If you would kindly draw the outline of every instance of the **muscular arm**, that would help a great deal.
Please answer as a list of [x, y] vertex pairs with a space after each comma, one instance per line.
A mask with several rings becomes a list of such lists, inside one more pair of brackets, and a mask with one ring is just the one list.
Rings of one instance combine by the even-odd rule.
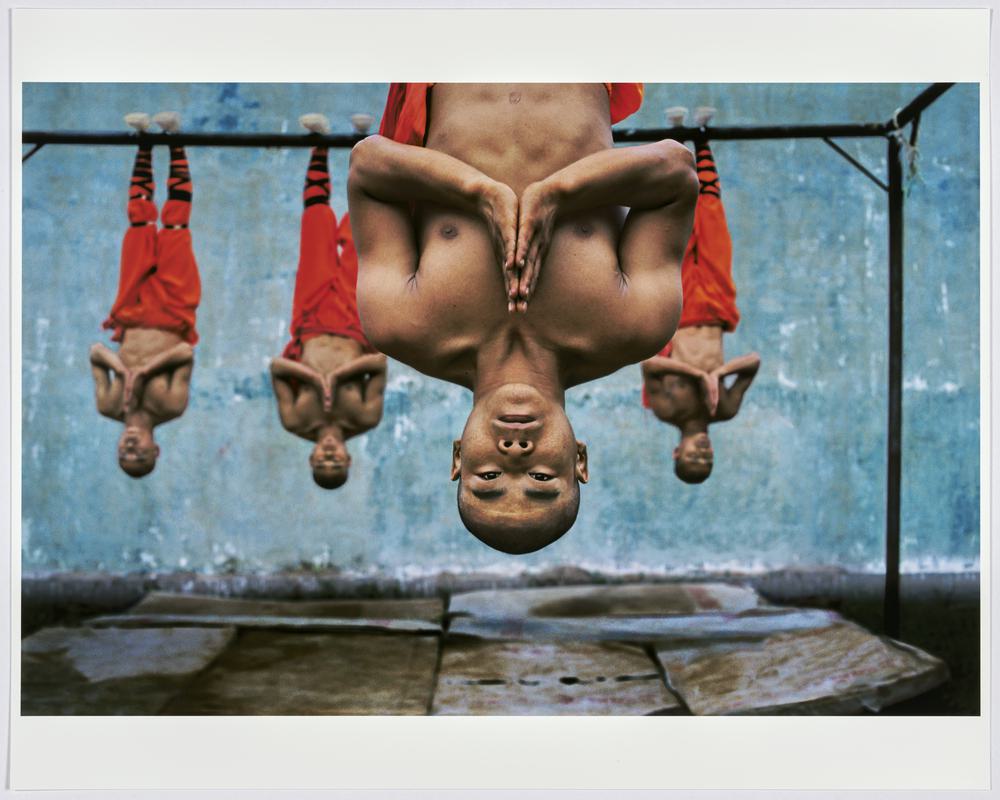
[[[193, 370], [193, 362], [190, 358], [186, 360], [181, 360], [179, 365], [174, 368], [168, 378], [166, 391], [157, 395], [155, 409], [159, 416], [158, 424], [181, 416], [187, 408], [189, 398], [191, 377]], [[161, 371], [169, 368], [163, 367]]]
[[[731, 419], [738, 413], [745, 393], [753, 381], [759, 369], [761, 359], [757, 353], [752, 353], [728, 362], [714, 371], [722, 385], [718, 406], [715, 416], [715, 420], [722, 421]], [[722, 379], [729, 375], [737, 375], [736, 379], [730, 387], [725, 388]]]
[[314, 387], [318, 393], [324, 407], [332, 404], [333, 384], [311, 368], [297, 361], [280, 357], [272, 359], [270, 369], [274, 388], [283, 425], [289, 431], [300, 433], [304, 422], [296, 408], [297, 396], [291, 385], [291, 380], [296, 380], [303, 384]]
[[623, 275], [631, 278], [645, 272], [667, 273], [671, 279], [679, 282], [679, 267], [691, 228], [698, 184], [693, 156], [686, 147], [669, 139], [647, 145], [607, 149], [587, 156], [525, 189], [521, 199], [516, 264], [523, 268], [517, 292], [525, 300], [533, 291], [556, 218], [608, 206], [628, 206], [630, 211], [620, 238], [619, 265]]
[[[119, 421], [124, 421], [124, 377], [127, 371], [117, 354], [101, 344], [94, 344], [90, 350], [90, 359], [92, 374], [95, 386], [95, 396], [97, 409], [101, 415]], [[113, 377], [117, 373], [117, 378]]]
[[383, 323], [387, 314], [378, 312], [399, 302], [416, 273], [419, 257], [409, 206], [415, 203], [431, 203], [477, 215], [485, 219], [496, 247], [499, 261], [506, 266], [512, 266], [517, 222], [516, 197], [510, 188], [493, 180], [474, 168], [444, 153], [420, 147], [400, 144], [380, 136], [370, 136], [357, 144], [352, 151], [348, 181], [348, 200], [353, 233], [359, 256], [359, 302], [362, 308], [375, 309], [378, 319], [362, 311], [367, 332], [377, 341], [387, 332]]
[[641, 363], [641, 370], [644, 378], [653, 377], [660, 377], [666, 374], [686, 375], [698, 379], [703, 376], [704, 372], [685, 363], [668, 357], [660, 356], [655, 356]]
[[271, 376], [273, 388], [278, 406], [279, 417], [283, 427], [290, 432], [297, 434], [302, 426], [302, 421], [297, 413], [295, 392], [285, 376], [275, 371], [272, 364]]
[[[193, 348], [187, 342], [181, 342], [161, 352], [126, 376], [123, 402], [129, 409], [143, 405], [157, 417], [157, 425], [182, 415], [187, 406], [194, 354]], [[155, 396], [144, 400], [143, 396], [152, 379], [169, 372], [165, 380], [156, 382]]]
[[137, 370], [137, 375], [148, 378], [158, 374], [172, 370], [183, 365], [193, 363], [194, 349], [187, 342], [180, 342], [171, 348], [158, 354]]
[[374, 375], [380, 373], [384, 374], [386, 370], [387, 359], [385, 355], [380, 353], [371, 353], [352, 360], [340, 366], [330, 376], [337, 381], [345, 381], [368, 374]]
[[384, 397], [384, 392], [387, 380], [387, 371], [385, 365], [385, 357], [383, 356], [381, 369], [373, 371], [364, 388], [364, 404], [358, 421], [368, 429], [374, 428], [380, 422], [383, 413]]
[[382, 416], [384, 390], [386, 383], [387, 372], [386, 368], [387, 358], [380, 353], [365, 355], [346, 363], [331, 373], [331, 382], [335, 384], [361, 379], [361, 404], [351, 402], [351, 409], [339, 408], [340, 413], [346, 414], [345, 423], [352, 431], [351, 435], [357, 435], [371, 429], [378, 424]]

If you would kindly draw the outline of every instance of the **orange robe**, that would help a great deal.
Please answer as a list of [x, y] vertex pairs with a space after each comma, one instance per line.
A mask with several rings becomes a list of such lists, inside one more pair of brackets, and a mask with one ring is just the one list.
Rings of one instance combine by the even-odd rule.
[[[156, 328], [175, 332], [192, 345], [197, 343], [196, 312], [201, 296], [200, 278], [193, 251], [190, 231], [186, 228], [156, 228], [157, 208], [151, 200], [138, 197], [128, 200], [128, 217], [132, 224], [125, 234], [122, 247], [118, 293], [108, 317], [102, 327], [114, 330], [112, 341], [122, 341], [126, 329], [133, 327]], [[187, 225], [190, 216], [191, 202], [168, 200], [162, 209], [162, 224], [167, 225]]]
[[364, 335], [357, 310], [356, 292], [358, 265], [348, 214], [344, 216], [339, 227], [333, 210], [325, 203], [316, 203], [305, 208], [302, 216], [299, 260], [296, 277], [290, 333], [291, 338], [283, 353], [284, 358], [301, 360], [304, 342], [319, 335], [337, 335], [355, 339], [367, 350], [374, 351]]
[[[428, 92], [434, 83], [391, 83], [379, 130], [380, 135], [404, 144], [423, 146], [426, 138]], [[605, 83], [610, 99], [611, 125], [621, 121], [636, 111], [641, 105], [643, 97], [643, 83]]]

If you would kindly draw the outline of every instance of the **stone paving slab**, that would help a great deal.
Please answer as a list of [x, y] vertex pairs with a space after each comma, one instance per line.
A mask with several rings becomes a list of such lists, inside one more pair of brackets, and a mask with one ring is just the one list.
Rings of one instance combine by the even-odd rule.
[[658, 649], [670, 685], [694, 714], [844, 714], [874, 711], [929, 690], [948, 679], [946, 664], [915, 648], [874, 635], [851, 623], [844, 622], [823, 629], [781, 633], [756, 643], [724, 644], [708, 648]]
[[510, 617], [456, 617], [449, 626], [449, 634], [496, 640], [621, 641], [640, 642], [695, 642], [710, 643], [722, 641], [763, 639], [781, 632], [815, 629], [834, 624], [842, 619], [832, 611], [812, 609], [787, 609], [776, 607], [764, 607], [740, 613], [705, 612], [696, 614], [677, 614], [658, 616], [580, 617], [576, 618]]
[[217, 657], [234, 638], [235, 630], [231, 628], [130, 630], [77, 628], [48, 628], [22, 640], [22, 662], [21, 711], [25, 715], [153, 715], [196, 674]]
[[379, 629], [420, 633], [440, 632], [444, 607], [441, 599], [385, 600], [276, 601], [155, 592], [150, 594], [126, 613], [96, 617], [87, 621], [88, 625], [100, 627], [211, 626], [230, 626], [301, 630], [305, 631]]
[[295, 633], [283, 631], [243, 630], [229, 650], [160, 713], [171, 715], [417, 715], [428, 713], [438, 652], [439, 637], [372, 633]]
[[666, 688], [655, 664], [641, 648], [618, 644], [529, 643], [525, 642], [502, 643], [449, 639], [445, 643], [432, 712], [436, 715], [631, 715], [683, 713], [682, 706]]
[[768, 605], [750, 586], [716, 583], [660, 584], [596, 585], [468, 592], [452, 595], [449, 610], [451, 614], [479, 617], [596, 617], [687, 615], [702, 612], [738, 613]]

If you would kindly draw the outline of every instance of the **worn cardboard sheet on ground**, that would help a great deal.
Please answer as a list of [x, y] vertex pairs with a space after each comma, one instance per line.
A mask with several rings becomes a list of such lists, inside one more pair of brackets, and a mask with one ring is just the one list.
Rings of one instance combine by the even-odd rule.
[[566, 618], [546, 617], [498, 617], [492, 616], [458, 617], [451, 621], [449, 634], [500, 640], [619, 641], [644, 642], [703, 642], [759, 640], [780, 632], [819, 628], [833, 624], [840, 619], [834, 612], [814, 609], [785, 609], [777, 607], [762, 607], [739, 613], [705, 612], [694, 614], [677, 614], [658, 616], [606, 616]]
[[36, 633], [22, 641], [22, 715], [154, 715], [178, 691], [222, 652], [235, 636], [233, 628], [197, 628], [134, 630], [75, 628], [47, 628]]
[[439, 637], [374, 633], [294, 633], [283, 631], [243, 630], [228, 651], [161, 712], [179, 715], [373, 715], [378, 714], [411, 715], [428, 714], [439, 643]]
[[665, 583], [661, 584], [596, 585], [467, 592], [451, 597], [449, 612], [453, 614], [481, 617], [594, 617], [685, 615], [701, 612], [738, 613], [768, 604], [749, 586], [718, 583]]
[[846, 714], [877, 710], [929, 690], [948, 678], [945, 664], [920, 650], [874, 635], [853, 624], [844, 622], [821, 629], [778, 634], [758, 643], [725, 644], [706, 649], [657, 650], [671, 686], [695, 714]]
[[87, 621], [92, 626], [140, 627], [161, 626], [175, 627], [184, 625], [207, 626], [230, 626], [303, 630], [385, 629], [406, 632], [440, 632], [444, 603], [439, 599], [379, 600], [282, 601], [226, 598], [211, 596], [153, 592], [124, 614], [102, 616]]
[[641, 715], [657, 713], [679, 713], [684, 710], [665, 686], [654, 662], [641, 648], [620, 644], [531, 643], [527, 642], [503, 643], [448, 639], [445, 643], [432, 713], [439, 715]]

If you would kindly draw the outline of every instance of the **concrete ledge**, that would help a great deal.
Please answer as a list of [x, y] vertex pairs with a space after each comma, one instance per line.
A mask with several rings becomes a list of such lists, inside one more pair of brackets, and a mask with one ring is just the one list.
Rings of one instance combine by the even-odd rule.
[[[563, 567], [511, 576], [489, 573], [443, 573], [410, 579], [381, 576], [361, 577], [321, 571], [294, 571], [266, 574], [209, 575], [192, 573], [147, 574], [63, 573], [21, 578], [22, 616], [26, 627], [34, 613], [43, 617], [40, 624], [47, 624], [52, 611], [71, 617], [118, 611], [131, 606], [152, 590], [226, 597], [284, 599], [387, 598], [446, 596], [458, 592], [487, 589], [590, 584], [664, 583], [702, 581], [726, 581], [747, 583], [773, 602], [826, 606], [880, 601], [885, 579], [880, 575], [829, 569], [780, 570], [755, 574], [729, 572], [682, 576], [668, 576], [642, 573], [616, 574], [593, 572], [574, 567]], [[904, 574], [901, 579], [902, 601], [946, 605], [979, 604], [980, 582], [978, 572]]]

